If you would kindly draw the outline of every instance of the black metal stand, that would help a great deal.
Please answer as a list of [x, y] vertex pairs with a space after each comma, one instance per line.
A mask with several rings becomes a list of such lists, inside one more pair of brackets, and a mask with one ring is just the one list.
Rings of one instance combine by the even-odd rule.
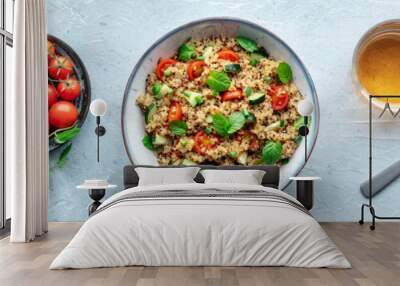
[[89, 195], [92, 200], [94, 200], [94, 201], [88, 208], [88, 212], [89, 216], [94, 212], [97, 210], [97, 209], [101, 204], [100, 200], [104, 197], [106, 189], [89, 189]]
[[400, 220], [400, 217], [384, 217], [376, 215], [375, 210], [372, 203], [373, 203], [372, 196], [372, 102], [373, 98], [387, 98], [385, 99], [394, 98], [400, 98], [400, 95], [390, 95], [386, 96], [374, 95], [370, 95], [369, 98], [369, 203], [367, 204], [362, 204], [361, 209], [361, 220], [360, 218], [359, 223], [361, 226], [364, 222], [364, 208], [369, 208], [372, 218], [372, 223], [370, 226], [370, 230], [375, 230], [375, 221], [376, 219], [387, 220]]

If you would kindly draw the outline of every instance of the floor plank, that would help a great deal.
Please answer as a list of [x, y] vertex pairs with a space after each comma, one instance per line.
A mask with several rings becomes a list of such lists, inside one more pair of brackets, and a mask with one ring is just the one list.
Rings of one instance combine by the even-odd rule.
[[176, 286], [186, 285], [197, 286], [215, 286], [219, 285], [236, 286], [296, 285], [301, 286], [337, 285], [356, 286], [383, 286], [399, 285], [398, 278], [400, 271], [400, 222], [380, 222], [377, 226], [377, 230], [372, 232], [368, 229], [368, 225], [360, 226], [355, 223], [322, 223], [323, 227], [331, 238], [345, 254], [352, 264], [353, 269], [313, 269], [277, 267], [128, 267], [76, 270], [64, 270], [52, 271], [48, 270], [48, 266], [58, 253], [63, 249], [80, 227], [82, 223], [50, 223], [49, 233], [29, 244], [10, 244], [7, 238], [0, 240], [0, 285], [5, 286], [37, 286], [55, 285], [62, 286], [82, 285], [86, 286], [97, 285]]

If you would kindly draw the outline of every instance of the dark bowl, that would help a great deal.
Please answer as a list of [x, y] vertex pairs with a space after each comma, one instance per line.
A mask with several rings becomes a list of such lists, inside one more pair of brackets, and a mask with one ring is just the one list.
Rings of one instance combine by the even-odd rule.
[[[75, 100], [73, 102], [77, 108], [79, 113], [76, 125], [77, 127], [81, 127], [85, 121], [87, 116], [91, 100], [91, 93], [90, 82], [88, 74], [86, 69], [81, 59], [71, 47], [63, 41], [56, 37], [48, 34], [48, 40], [52, 41], [55, 45], [56, 53], [65, 57], [69, 59], [73, 64], [74, 73], [79, 81], [80, 82], [81, 92], [80, 96]], [[49, 135], [49, 151], [54, 151], [66, 143], [59, 144], [54, 141], [53, 133], [58, 130], [53, 130]], [[53, 81], [49, 76], [49, 82]]]

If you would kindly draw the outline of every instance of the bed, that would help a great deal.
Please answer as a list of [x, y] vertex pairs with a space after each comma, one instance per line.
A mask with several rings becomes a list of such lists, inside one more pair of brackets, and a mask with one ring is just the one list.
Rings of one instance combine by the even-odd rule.
[[[138, 185], [139, 177], [136, 171], [138, 166], [128, 166], [124, 168], [124, 190], [108, 198], [90, 218], [86, 221], [73, 239], [51, 264], [49, 269], [112, 267], [136, 265], [153, 266], [276, 266], [350, 268], [349, 262], [307, 210], [295, 199], [277, 188], [279, 181], [279, 168], [274, 166], [255, 166], [250, 168], [265, 171], [260, 185], [229, 183], [205, 183], [202, 175], [198, 172], [193, 183], [172, 184]], [[220, 169], [248, 170], [250, 167], [232, 166], [201, 166], [201, 170]]]

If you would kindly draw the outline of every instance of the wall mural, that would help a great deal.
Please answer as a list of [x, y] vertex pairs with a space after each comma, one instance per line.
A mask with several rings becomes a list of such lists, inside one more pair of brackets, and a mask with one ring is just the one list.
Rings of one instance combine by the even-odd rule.
[[317, 138], [319, 119], [319, 110], [317, 97], [312, 80], [296, 54], [280, 39], [268, 31], [256, 25], [232, 19], [213, 19], [190, 23], [177, 29], [163, 37], [150, 48], [139, 61], [132, 73], [126, 88], [122, 116], [123, 130], [126, 149], [131, 160], [137, 164], [185, 165], [204, 164], [229, 165], [239, 164], [244, 165], [277, 164], [281, 167], [281, 189], [288, 184], [288, 178], [297, 174], [305, 163], [304, 151], [305, 143], [299, 134], [299, 130], [304, 124], [304, 117], [297, 112], [299, 102], [306, 97], [315, 108], [310, 117], [311, 121], [307, 157], [311, 152]]
[[48, 114], [49, 124], [49, 148], [50, 152], [59, 148], [64, 148], [59, 157], [57, 164], [60, 168], [64, 167], [68, 155], [72, 147], [72, 140], [80, 133], [80, 129], [86, 118], [88, 112], [90, 101], [90, 81], [86, 70], [81, 60], [71, 47], [61, 40], [49, 34], [48, 39], [48, 106], [49, 110]]
[[[47, 2], [48, 32], [69, 44], [81, 58], [90, 76], [92, 99], [102, 98], [107, 102], [108, 112], [101, 120], [108, 132], [101, 138], [100, 163], [96, 160], [96, 120], [94, 116], [87, 116], [78, 136], [73, 139], [73, 147], [63, 169], [56, 165], [65, 145], [50, 153], [50, 166], [49, 219], [53, 221], [78, 221], [87, 219], [87, 207], [91, 202], [87, 192], [75, 189], [77, 185], [88, 179], [107, 179], [110, 183], [118, 185], [116, 189], [107, 191], [106, 198], [122, 189], [122, 166], [131, 162], [157, 164], [157, 158], [154, 153], [143, 146], [142, 140], [145, 135], [145, 121], [142, 111], [136, 104], [137, 95], [145, 90], [147, 75], [155, 70], [159, 57], [172, 57], [190, 35], [197, 35], [190, 31], [180, 36], [170, 35], [173, 39], [154, 44], [161, 36], [181, 25], [199, 19], [223, 14], [242, 18], [257, 23], [275, 33], [294, 49], [309, 71], [316, 86], [322, 115], [319, 121], [321, 127], [317, 145], [301, 175], [318, 176], [322, 179], [316, 186], [313, 216], [322, 221], [357, 221], [360, 215], [360, 203], [366, 200], [359, 191], [360, 185], [368, 176], [368, 106], [360, 96], [355, 96], [351, 76], [352, 62], [351, 57], [359, 39], [372, 25], [386, 19], [398, 19], [399, 1], [381, 1], [379, 6], [374, 0], [348, 1], [346, 5], [332, 5], [332, 1], [304, 1], [294, 9], [292, 1], [236, 1], [234, 5], [227, 5], [222, 1], [190, 1], [190, 8], [197, 13], [188, 13], [188, 5], [182, 5], [182, 1], [158, 1], [162, 6], [154, 11], [154, 1], [85, 1], [53, 0]], [[374, 171], [382, 170], [396, 159], [393, 155], [398, 153], [397, 118], [393, 123], [379, 124], [374, 130], [374, 138], [379, 141], [374, 146]], [[308, 85], [304, 72], [297, 61], [284, 54], [286, 47], [270, 38], [247, 31], [243, 36], [254, 40], [276, 59], [284, 59], [292, 69], [295, 83], [305, 96], [313, 94]], [[384, 207], [384, 215], [398, 214], [400, 181], [395, 181], [376, 197], [377, 204]], [[304, 161], [304, 149], [301, 144], [284, 168], [302, 165], [294, 161]], [[313, 135], [318, 114], [313, 113], [308, 139], [310, 143]], [[295, 195], [295, 184], [291, 183], [284, 191]], [[149, 47], [154, 47], [153, 51], [141, 58]], [[123, 132], [121, 132], [121, 112], [123, 112]], [[322, 18], [320, 11], [329, 11]], [[132, 72], [132, 76], [127, 87], [128, 77]], [[137, 70], [132, 70], [138, 62]], [[125, 104], [121, 104], [125, 95]]]

